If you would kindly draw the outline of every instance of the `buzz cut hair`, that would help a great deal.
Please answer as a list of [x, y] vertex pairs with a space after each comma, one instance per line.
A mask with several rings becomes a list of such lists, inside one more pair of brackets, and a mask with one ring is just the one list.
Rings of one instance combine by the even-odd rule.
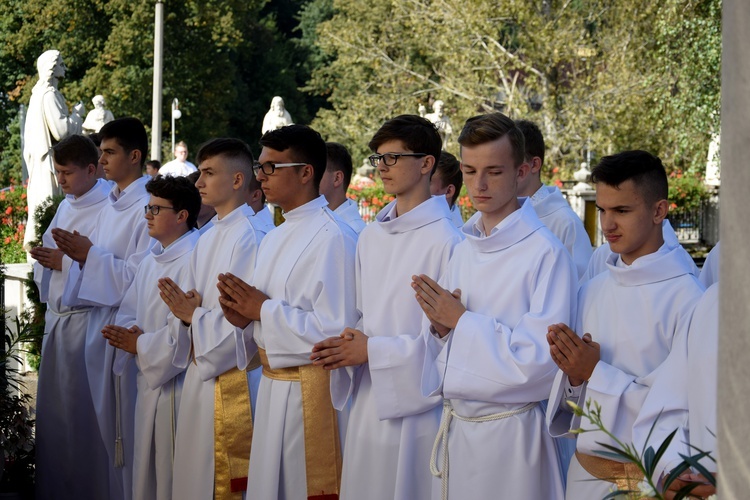
[[628, 180], [632, 180], [636, 188], [648, 203], [655, 203], [659, 201], [668, 199], [668, 180], [665, 168], [660, 158], [642, 150], [629, 150], [613, 155], [603, 157], [600, 161], [592, 170], [591, 179], [594, 184], [602, 183], [616, 188]]
[[353, 172], [352, 158], [349, 152], [345, 146], [336, 142], [326, 142], [327, 156], [327, 170], [334, 171], [341, 171], [344, 176], [343, 188], [345, 192], [350, 184]]

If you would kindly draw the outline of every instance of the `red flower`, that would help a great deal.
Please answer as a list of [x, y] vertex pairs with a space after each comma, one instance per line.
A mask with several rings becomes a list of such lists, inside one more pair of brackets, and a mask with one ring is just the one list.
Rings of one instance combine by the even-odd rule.
[[11, 243], [11, 239], [10, 237], [6, 237], [4, 241], [5, 244], [9, 244]]
[[10, 215], [11, 215], [13, 210], [12, 207], [7, 207], [5, 211], [5, 214]]
[[27, 198], [27, 194], [25, 193], [24, 192], [21, 196], [21, 199], [25, 199]]

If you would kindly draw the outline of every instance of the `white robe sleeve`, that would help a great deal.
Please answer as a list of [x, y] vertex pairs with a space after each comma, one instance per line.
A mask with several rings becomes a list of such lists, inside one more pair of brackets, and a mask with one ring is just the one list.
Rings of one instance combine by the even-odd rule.
[[[129, 257], [124, 259], [119, 258], [109, 251], [97, 246], [91, 246], [86, 261], [77, 278], [81, 282], [77, 284], [77, 302], [82, 305], [113, 307], [118, 307], [133, 280], [140, 263], [147, 255], [154, 242], [148, 235], [148, 229], [146, 223], [139, 223], [134, 230], [136, 234], [130, 240], [128, 250], [123, 253]], [[67, 295], [73, 300], [72, 295]]]
[[[183, 324], [178, 326], [178, 338], [175, 354], [175, 361], [184, 356], [186, 338], [191, 338], [198, 372], [202, 380], [206, 381], [216, 377], [237, 366], [237, 343], [235, 337], [235, 327], [227, 321], [218, 301], [214, 304], [204, 304], [196, 309], [193, 314], [188, 336]], [[252, 272], [256, 261], [257, 247], [254, 234], [239, 240], [232, 251], [226, 271], [235, 275], [247, 282], [252, 283]], [[195, 267], [203, 264], [196, 261], [197, 256], [195, 252], [191, 261], [192, 275], [196, 276]], [[200, 288], [215, 287], [217, 281], [214, 277], [215, 282], [200, 284]], [[176, 363], [178, 367], [183, 363]]]
[[[115, 318], [114, 324], [125, 328], [129, 328], [137, 324], [138, 288], [136, 279], [126, 291]], [[120, 349], [115, 348], [115, 358], [113, 368], [114, 375], [122, 375], [125, 369], [135, 357], [135, 355]]]
[[[355, 304], [354, 287], [354, 242], [342, 234], [323, 249], [306, 249], [306, 255], [318, 254], [315, 262], [297, 262], [295, 268], [304, 264], [307, 279], [305, 283], [293, 283], [294, 272], [286, 286], [304, 289], [302, 296], [297, 297], [299, 306], [295, 307], [280, 298], [272, 298], [264, 302], [261, 309], [261, 323], [264, 333], [263, 337], [270, 366], [280, 368], [310, 364], [310, 354], [315, 344], [329, 337], [339, 335], [349, 322], [354, 319]], [[287, 294], [293, 297], [299, 295], [290, 289]]]
[[544, 400], [548, 397], [557, 368], [549, 353], [549, 346], [546, 338], [547, 328], [550, 324], [570, 322], [575, 312], [577, 275], [568, 254], [551, 254], [542, 265], [536, 281], [532, 286], [528, 310], [515, 325], [506, 325], [493, 318], [469, 311], [462, 315], [451, 335], [452, 339], [443, 350], [448, 350], [445, 376], [450, 385], [444, 388], [444, 394], [456, 395], [461, 399], [499, 403], [518, 403]]
[[[401, 418], [425, 412], [442, 403], [442, 395], [424, 395], [422, 389], [422, 380], [427, 346], [422, 336], [422, 327], [419, 331], [395, 336], [372, 336], [368, 342], [368, 366], [372, 382], [372, 392], [378, 411], [378, 417], [382, 420], [392, 418]], [[460, 235], [445, 243], [441, 251], [440, 274], [436, 279], [441, 284], [455, 245], [461, 240]], [[420, 317], [424, 322], [424, 314], [420, 311]], [[419, 307], [415, 300], [414, 307]]]
[[82, 119], [76, 114], [70, 115], [63, 97], [61, 93], [57, 92], [47, 92], [44, 96], [42, 105], [44, 110], [44, 120], [51, 135], [55, 141], [59, 141], [71, 134], [80, 133], [82, 123]]
[[154, 390], [158, 388], [184, 371], [184, 368], [174, 366], [173, 361], [176, 348], [176, 343], [170, 332], [170, 326], [167, 325], [153, 332], [145, 332], [137, 339], [138, 365], [140, 370], [149, 387]]

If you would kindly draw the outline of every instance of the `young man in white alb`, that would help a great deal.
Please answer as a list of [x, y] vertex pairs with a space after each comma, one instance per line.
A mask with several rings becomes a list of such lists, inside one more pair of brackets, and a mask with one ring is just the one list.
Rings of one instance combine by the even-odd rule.
[[326, 169], [320, 184], [320, 194], [326, 197], [329, 204], [329, 208], [345, 222], [359, 235], [366, 225], [359, 212], [357, 203], [346, 196], [353, 172], [352, 159], [346, 147], [341, 144], [329, 141], [326, 145], [327, 151], [327, 162]]
[[58, 249], [52, 237], [52, 230], [61, 227], [91, 235], [97, 221], [99, 212], [109, 203], [108, 198], [111, 187], [106, 181], [97, 179], [98, 150], [91, 140], [81, 135], [71, 135], [53, 146], [52, 152], [58, 184], [66, 195], [42, 239], [43, 246], [31, 249], [31, 254], [34, 259], [34, 278], [40, 293], [40, 300], [46, 303], [45, 330], [38, 384], [36, 415], [36, 493], [38, 498], [62, 497], [67, 498], [96, 499], [109, 495], [107, 454], [100, 437], [86, 370], [84, 351], [90, 306], [68, 307], [62, 301], [65, 283], [70, 269], [78, 264]]
[[592, 254], [591, 240], [584, 227], [581, 219], [572, 209], [557, 187], [543, 185], [541, 178], [541, 171], [544, 165], [545, 147], [543, 136], [537, 125], [527, 120], [519, 120], [515, 123], [523, 133], [525, 140], [525, 159], [530, 169], [530, 175], [519, 184], [519, 196], [528, 196], [539, 218], [563, 244], [571, 255], [576, 266], [579, 279], [585, 272]]
[[571, 259], [560, 241], [541, 223], [528, 199], [517, 197], [519, 184], [530, 174], [528, 164], [524, 162], [523, 135], [511, 119], [497, 112], [468, 119], [460, 135], [461, 168], [467, 189], [477, 213], [462, 228], [466, 240], [457, 246], [440, 283], [428, 275], [415, 276], [412, 285], [429, 322], [423, 336], [427, 346], [422, 383], [425, 396], [441, 395], [445, 398], [442, 420], [432, 457], [433, 499], [492, 498], [500, 492], [509, 498], [558, 499], [564, 494], [555, 446], [544, 425], [544, 411], [540, 403], [548, 396], [556, 370], [544, 337], [550, 321], [568, 321], [574, 316], [577, 276]]
[[218, 275], [224, 272], [231, 272], [248, 280], [252, 278], [261, 234], [253, 224], [253, 210], [245, 203], [245, 195], [252, 170], [253, 157], [249, 146], [239, 139], [219, 138], [203, 144], [197, 154], [200, 176], [195, 184], [203, 203], [213, 207], [216, 213], [211, 226], [199, 239], [193, 251], [189, 270], [183, 284], [169, 278], [159, 279], [159, 288], [162, 298], [171, 311], [169, 320], [175, 337], [174, 365], [186, 370], [180, 405], [180, 416], [177, 423], [172, 494], [173, 498], [209, 500], [231, 494], [244, 495], [247, 479], [247, 463], [252, 433], [251, 402], [251, 384], [245, 370], [238, 370], [236, 364], [234, 326], [227, 320], [219, 302]]
[[[551, 355], [560, 369], [550, 395], [547, 420], [551, 435], [562, 436], [587, 424], [571, 412], [568, 400], [582, 407], [589, 401], [601, 405], [601, 419], [606, 428], [625, 444], [633, 441], [633, 425], [660, 366], [667, 357], [675, 339], [686, 333], [693, 307], [704, 290], [692, 272], [692, 259], [681, 246], [670, 246], [664, 242], [662, 223], [668, 212], [666, 172], [659, 158], [637, 149], [606, 157], [592, 170], [592, 180], [596, 186], [596, 201], [604, 234], [613, 252], [607, 261], [607, 271], [596, 276], [581, 287], [578, 294], [578, 309], [574, 329], [563, 323], [550, 325], [547, 336]], [[601, 433], [590, 432], [578, 435], [576, 451], [568, 472], [566, 498], [573, 499], [605, 497], [613, 485], [608, 480], [618, 480], [621, 487], [634, 474], [627, 466], [595, 454], [603, 447], [597, 443], [616, 444]]]
[[137, 388], [134, 449], [133, 498], [148, 500], [169, 500], [172, 494], [172, 469], [174, 445], [174, 434], [185, 370], [173, 364], [175, 345], [173, 333], [168, 323], [169, 309], [159, 296], [158, 278], [169, 277], [178, 283], [183, 282], [189, 270], [190, 257], [200, 235], [195, 226], [201, 202], [195, 185], [185, 177], [158, 176], [145, 185], [151, 199], [144, 209], [150, 236], [158, 242], [140, 265], [133, 282], [124, 296], [114, 324], [105, 326], [102, 333], [112, 346], [117, 348], [114, 366], [115, 374], [121, 374], [135, 362], [137, 371]]
[[363, 230], [357, 245], [357, 306], [363, 316], [359, 322], [351, 322], [341, 335], [316, 345], [311, 356], [315, 364], [331, 370], [331, 395], [337, 409], [345, 409], [351, 397], [351, 409], [345, 442], [341, 498], [358, 500], [377, 499], [421, 500], [431, 498], [430, 452], [439, 425], [441, 396], [422, 397], [421, 374], [425, 347], [421, 337], [423, 313], [413, 296], [410, 286], [412, 275], [423, 273], [438, 277], [442, 276], [454, 247], [462, 238], [451, 222], [449, 208], [444, 198], [430, 196], [430, 178], [441, 151], [441, 139], [433, 124], [418, 116], [402, 115], [387, 121], [375, 134], [368, 145], [374, 153], [369, 160], [379, 171], [385, 191], [396, 198], [377, 215], [377, 219]]
[[328, 374], [312, 365], [308, 355], [314, 344], [342, 329], [358, 317], [354, 301], [354, 267], [355, 233], [328, 209], [326, 198], [318, 194], [318, 186], [325, 169], [326, 155], [325, 143], [318, 133], [305, 125], [291, 125], [267, 132], [260, 141], [263, 148], [254, 170], [268, 201], [283, 208], [285, 221], [265, 237], [259, 250], [256, 268], [252, 281], [243, 280], [230, 273], [220, 276], [221, 303], [229, 319], [237, 326], [237, 365], [244, 369], [257, 351], [264, 369], [259, 391], [248, 476], [248, 495], [263, 500], [332, 498], [338, 494], [341, 457], [336, 413], [330, 401]]
[[142, 210], [149, 198], [144, 185], [151, 179], [141, 174], [148, 147], [148, 139], [144, 126], [138, 119], [128, 117], [114, 120], [104, 125], [100, 131], [102, 153], [99, 160], [108, 180], [116, 183], [109, 195], [109, 203], [100, 211], [96, 227], [88, 236], [60, 228], [52, 230], [53, 237], [59, 248], [79, 264], [72, 266], [68, 276], [63, 302], [73, 307], [92, 306], [86, 334], [85, 363], [101, 437], [109, 455], [110, 473], [110, 499], [132, 498], [133, 437], [136, 389], [135, 370], [131, 369], [118, 376], [112, 373], [115, 350], [101, 335], [101, 329], [114, 321], [119, 306], [141, 262], [149, 252], [154, 240], [149, 236]]

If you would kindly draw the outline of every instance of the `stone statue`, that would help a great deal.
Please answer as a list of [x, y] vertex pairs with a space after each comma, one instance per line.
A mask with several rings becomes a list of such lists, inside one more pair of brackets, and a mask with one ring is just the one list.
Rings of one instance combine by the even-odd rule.
[[97, 133], [103, 125], [115, 119], [110, 110], [105, 109], [105, 98], [101, 95], [97, 95], [91, 100], [94, 105], [94, 109], [87, 114], [82, 126], [84, 134], [88, 135], [92, 133]]
[[441, 100], [436, 100], [433, 104], [433, 113], [429, 113], [424, 116], [427, 120], [431, 121], [437, 128], [443, 142], [443, 148], [445, 148], [449, 141], [452, 133], [452, 126], [449, 117], [443, 114], [444, 102]]
[[418, 115], [423, 118], [425, 117], [426, 113], [426, 107], [423, 105], [425, 104], [420, 103], [418, 107]]
[[721, 182], [721, 178], [720, 173], [721, 169], [720, 146], [720, 133], [713, 134], [712, 139], [709, 145], [706, 167], [706, 175], [704, 181], [707, 186], [720, 186]]
[[62, 95], [58, 90], [58, 80], [64, 77], [66, 68], [58, 50], [47, 50], [37, 60], [37, 68], [39, 75], [39, 80], [33, 88], [25, 123], [23, 155], [27, 166], [29, 175], [27, 192], [28, 216], [24, 240], [24, 246], [28, 249], [29, 243], [36, 240], [34, 210], [47, 198], [60, 192], [55, 175], [51, 151], [53, 144], [72, 134], [80, 134], [82, 124], [82, 115], [86, 112], [83, 103], [79, 102], [70, 113]]
[[282, 98], [276, 95], [272, 100], [270, 108], [264, 118], [262, 126], [262, 133], [265, 134], [266, 132], [278, 129], [284, 126], [293, 124], [292, 118], [288, 111], [285, 108], [284, 102]]

